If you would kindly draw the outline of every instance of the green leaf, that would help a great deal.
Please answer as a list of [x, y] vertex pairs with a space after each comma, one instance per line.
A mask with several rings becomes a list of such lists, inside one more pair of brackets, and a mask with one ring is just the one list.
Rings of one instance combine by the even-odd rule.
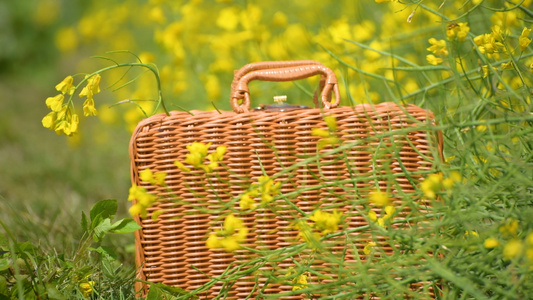
[[3, 271], [9, 268], [10, 264], [10, 260], [7, 258], [4, 258], [0, 259], [0, 271]]
[[50, 284], [48, 284], [47, 287], [47, 293], [48, 299], [61, 300], [67, 299], [54, 285]]
[[[101, 216], [103, 220], [104, 219], [113, 219], [117, 211], [117, 200], [111, 199], [107, 199], [109, 200], [102, 200], [96, 203], [93, 207], [90, 212], [90, 216], [91, 222], [93, 222], [97, 216]], [[94, 227], [98, 226], [98, 224], [94, 225], [95, 224], [90, 224]]]
[[101, 246], [97, 248], [90, 248], [90, 250], [97, 252], [102, 255], [103, 259], [111, 261], [117, 259], [116, 255], [112, 249], [108, 247], [105, 246]]
[[102, 222], [99, 222], [100, 224], [94, 228], [94, 233], [93, 237], [95, 241], [95, 242], [99, 242], [109, 231], [111, 228], [111, 222], [109, 218], [105, 218]]
[[110, 232], [115, 233], [130, 233], [143, 228], [134, 220], [129, 218], [126, 218], [121, 220], [114, 223], [111, 228]]
[[150, 289], [145, 299], [148, 300], [157, 300], [162, 299], [163, 294], [160, 288], [157, 287], [156, 284], [154, 284], [150, 286]]
[[82, 228], [84, 232], [88, 231], [88, 220], [86, 215], [82, 210], [81, 225]]

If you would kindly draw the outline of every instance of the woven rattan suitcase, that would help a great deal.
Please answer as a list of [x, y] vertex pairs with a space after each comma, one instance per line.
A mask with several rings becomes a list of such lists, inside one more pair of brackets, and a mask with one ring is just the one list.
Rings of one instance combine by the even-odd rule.
[[[356, 228], [369, 228], [371, 222], [365, 212], [380, 209], [367, 203], [368, 195], [375, 190], [387, 191], [398, 206], [417, 193], [417, 185], [433, 166], [441, 151], [441, 137], [430, 129], [434, 122], [432, 113], [413, 105], [398, 105], [394, 103], [364, 104], [351, 107], [339, 107], [339, 94], [336, 77], [330, 69], [315, 61], [255, 62], [235, 72], [231, 95], [232, 111], [172, 111], [169, 115], [159, 114], [141, 121], [132, 135], [130, 147], [132, 184], [144, 187], [158, 198], [145, 217], [136, 217], [142, 228], [136, 232], [136, 259], [139, 269], [139, 279], [183, 288], [188, 291], [196, 290], [201, 299], [225, 298], [230, 299], [263, 298], [270, 294], [270, 299], [303, 299], [303, 295], [290, 295], [294, 287], [290, 280], [283, 282], [283, 277], [295, 264], [294, 257], [268, 261], [262, 260], [262, 256], [269, 251], [284, 251], [296, 245], [301, 246], [300, 262], [316, 253], [302, 242], [294, 225], [296, 221], [318, 209], [343, 212], [344, 220], [338, 235], [324, 240], [330, 254], [343, 253], [339, 262], [325, 261], [317, 257], [311, 264], [315, 271], [307, 277], [310, 284], [324, 284], [335, 280], [340, 263], [347, 269], [353, 261], [363, 261], [369, 257], [363, 249], [371, 239], [387, 253], [394, 251], [383, 238]], [[315, 75], [321, 76], [320, 83], [314, 98], [315, 108], [292, 105], [263, 105], [252, 110], [248, 85], [251, 80], [276, 81], [292, 81]], [[209, 233], [220, 229], [224, 221], [223, 216], [231, 213], [241, 218], [249, 231], [243, 244], [246, 248], [228, 252], [221, 249], [208, 249], [206, 243]], [[245, 192], [265, 174], [279, 183], [279, 194], [272, 202], [254, 209], [244, 210], [239, 207], [239, 201]], [[227, 147], [222, 160], [211, 173], [185, 164], [189, 146], [195, 141], [210, 145], [210, 152], [221, 146]], [[148, 168], [154, 172], [166, 172], [166, 187], [140, 180], [140, 172]], [[418, 200], [418, 211], [408, 206], [396, 212], [396, 220], [425, 214], [425, 202]], [[334, 117], [336, 124], [332, 129], [324, 120], [326, 116]], [[320, 143], [329, 137], [323, 132], [333, 135], [335, 143]], [[408, 226], [409, 222], [395, 222], [392, 226]], [[139, 282], [137, 289], [147, 291], [147, 286]], [[411, 289], [418, 289], [424, 283], [414, 283]], [[175, 161], [184, 163], [181, 169], [176, 166]], [[249, 248], [267, 252], [253, 253]], [[238, 263], [255, 262], [239, 267]], [[316, 128], [323, 129], [321, 134], [316, 134]]]

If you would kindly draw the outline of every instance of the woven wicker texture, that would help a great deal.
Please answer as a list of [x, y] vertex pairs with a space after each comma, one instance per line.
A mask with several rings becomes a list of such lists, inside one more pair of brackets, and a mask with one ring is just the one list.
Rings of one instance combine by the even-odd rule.
[[[136, 232], [137, 263], [140, 268], [139, 278], [151, 282], [158, 282], [192, 291], [216, 278], [238, 277], [231, 281], [218, 281], [201, 294], [206, 299], [213, 299], [221, 293], [227, 293], [227, 299], [242, 299], [252, 296], [290, 292], [293, 287], [290, 283], [274, 282], [267, 278], [284, 276], [279, 272], [295, 265], [290, 258], [234, 269], [234, 263], [248, 261], [258, 256], [244, 249], [228, 252], [206, 248], [206, 240], [209, 233], [221, 228], [225, 214], [240, 211], [238, 198], [265, 173], [281, 183], [281, 195], [275, 202], [245, 214], [237, 214], [250, 230], [244, 245], [253, 249], [274, 250], [302, 243], [293, 224], [304, 213], [308, 214], [319, 208], [325, 211], [336, 209], [343, 212], [346, 218], [342, 228], [346, 233], [324, 241], [332, 255], [340, 255], [341, 261], [316, 259], [312, 264], [314, 271], [328, 275], [328, 280], [311, 275], [308, 281], [326, 283], [335, 279], [339, 266], [348, 267], [354, 262], [368, 259], [362, 248], [371, 240], [391, 254], [393, 249], [385, 239], [362, 230], [349, 230], [369, 227], [369, 221], [365, 213], [371, 209], [380, 214], [381, 209], [366, 204], [369, 192], [378, 188], [390, 192], [394, 205], [398, 209], [395, 220], [410, 219], [424, 214], [429, 203], [415, 201], [416, 205], [405, 205], [407, 197], [414, 197], [423, 172], [433, 169], [433, 157], [440, 155], [442, 140], [429, 129], [434, 122], [432, 113], [413, 105], [400, 106], [390, 102], [377, 105], [362, 105], [324, 109], [303, 109], [281, 112], [257, 111], [194, 111], [155, 115], [139, 123], [132, 137], [130, 147], [132, 183], [143, 187], [160, 198], [144, 218], [136, 217], [142, 229]], [[175, 161], [184, 162], [189, 150], [185, 147], [194, 142], [211, 143], [210, 151], [222, 145], [228, 148], [219, 167], [212, 174], [193, 168], [188, 173], [176, 167]], [[312, 128], [328, 129], [324, 119], [326, 115], [335, 116], [338, 126], [336, 134], [340, 142], [340, 148], [329, 147], [317, 149], [320, 137], [312, 135]], [[140, 181], [139, 173], [148, 167], [155, 172], [167, 172], [166, 188]], [[299, 258], [303, 260], [311, 255], [311, 250], [304, 250]], [[304, 299], [299, 294], [278, 299]], [[423, 289], [425, 284], [417, 283], [410, 288]], [[397, 227], [409, 226], [409, 222], [392, 224]], [[254, 273], [245, 271], [255, 267]], [[329, 101], [324, 94], [321, 100]], [[159, 217], [151, 218], [155, 212]], [[138, 289], [145, 288], [139, 283]]]

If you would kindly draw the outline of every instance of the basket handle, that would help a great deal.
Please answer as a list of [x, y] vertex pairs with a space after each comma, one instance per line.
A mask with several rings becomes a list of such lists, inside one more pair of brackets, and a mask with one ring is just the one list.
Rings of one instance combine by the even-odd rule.
[[[320, 91], [322, 105], [326, 109], [337, 107], [340, 101], [339, 91], [336, 77], [332, 70], [318, 62], [310, 60], [303, 60], [299, 61], [286, 61], [253, 63], [246, 65], [235, 73], [231, 88], [231, 97], [230, 102], [234, 111], [237, 113], [249, 112], [250, 108], [250, 100], [248, 84], [251, 80], [273, 81], [277, 82], [298, 80], [317, 75], [321, 75], [318, 91], [315, 92], [314, 99], [315, 107], [318, 107], [317, 92]], [[331, 103], [331, 93], [335, 94], [335, 99]]]

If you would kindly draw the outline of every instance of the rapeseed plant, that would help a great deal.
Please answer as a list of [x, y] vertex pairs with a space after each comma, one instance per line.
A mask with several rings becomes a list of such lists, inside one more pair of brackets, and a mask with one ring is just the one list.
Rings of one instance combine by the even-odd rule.
[[[319, 294], [328, 292], [332, 295], [355, 291], [346, 298], [371, 297], [371, 286], [383, 288], [382, 296], [414, 294], [404, 282], [436, 281], [430, 289], [449, 298], [520, 298], [530, 294], [529, 271], [523, 268], [522, 262], [533, 263], [533, 229], [530, 220], [531, 171], [526, 167], [530, 165], [532, 59], [529, 17], [531, 1], [398, 1], [376, 0], [365, 4], [349, 1], [314, 3], [284, 3], [282, 10], [276, 1], [238, 3], [231, 1], [158, 1], [122, 3], [112, 1], [104, 6], [91, 2], [89, 11], [73, 27], [70, 23], [57, 33], [58, 48], [65, 53], [86, 45], [98, 45], [100, 51], [125, 47], [139, 52], [139, 62], [161, 64], [158, 93], [166, 92], [176, 99], [185, 99], [178, 104], [205, 110], [208, 102], [224, 108], [232, 71], [246, 63], [259, 60], [313, 58], [332, 68], [344, 82], [343, 101], [353, 103], [375, 103], [390, 101], [405, 104], [413, 103], [432, 109], [444, 134], [444, 155], [454, 158], [442, 163], [436, 154], [433, 168], [426, 170], [409, 171], [407, 178], [387, 178], [390, 188], [372, 191], [356, 190], [347, 182], [319, 182], [323, 186], [339, 188], [324, 195], [319, 206], [298, 210], [297, 200], [286, 218], [294, 221], [294, 244], [278, 250], [297, 265], [296, 277], [289, 281], [295, 294], [301, 289], [310, 289]], [[251, 230], [238, 215], [257, 208], [278, 213], [276, 205], [300, 193], [312, 194], [316, 187], [303, 191], [282, 192], [289, 183], [264, 175], [233, 200], [240, 208], [225, 217], [223, 226], [206, 236], [206, 247], [230, 252], [241, 250]], [[113, 86], [125, 74], [100, 76], [96, 71], [74, 86], [74, 76], [68, 76], [55, 87], [60, 94], [45, 99], [50, 112], [42, 119], [43, 127], [71, 136], [78, 131], [79, 115], [106, 117], [94, 100], [101, 86]], [[381, 248], [383, 242], [352, 238], [341, 225], [344, 217], [336, 209], [340, 203], [349, 203], [353, 210], [369, 218], [371, 233], [391, 243], [393, 250], [389, 257], [382, 260], [373, 259], [368, 266], [354, 252], [360, 251], [367, 256]], [[217, 171], [222, 169], [226, 148], [220, 147], [209, 153], [212, 144], [194, 143], [187, 146], [188, 153], [184, 161], [174, 163], [182, 171], [203, 170], [207, 177], [217, 178]], [[139, 175], [145, 186], [132, 186], [128, 198], [138, 201], [130, 209], [131, 215], [147, 217], [147, 210], [157, 201], [147, 185], [164, 187], [165, 175], [145, 168]], [[146, 92], [152, 85], [140, 76], [136, 85], [130, 84], [116, 94], [146, 110], [155, 111], [161, 98], [144, 104], [132, 99], [150, 99]], [[326, 128], [315, 128], [312, 133], [319, 141], [318, 150], [336, 149], [341, 140], [336, 119], [325, 116]], [[388, 225], [404, 222], [396, 216], [407, 211], [423, 210], [431, 221], [404, 231]], [[143, 37], [122, 28], [132, 19], [156, 41], [159, 50], [143, 48]], [[340, 273], [332, 280], [307, 261], [324, 259]], [[418, 185], [414, 198], [427, 202], [415, 203], [393, 187], [406, 182]], [[129, 128], [134, 127], [143, 114], [136, 109], [126, 111], [123, 116]], [[354, 174], [351, 179], [362, 185], [375, 181], [375, 174]], [[329, 238], [343, 236], [354, 249], [331, 246]], [[403, 273], [391, 284], [389, 261], [393, 261]], [[78, 95], [84, 99], [81, 111], [76, 110], [71, 98], [84, 85]], [[134, 19], [136, 9], [149, 12], [145, 21]], [[314, 275], [327, 282], [337, 280], [337, 285], [311, 280]], [[206, 98], [206, 107], [197, 107], [197, 98]], [[266, 250], [260, 257], [276, 257]], [[114, 25], [99, 30], [104, 22]], [[379, 165], [371, 160], [372, 172]], [[281, 90], [290, 89], [292, 85], [282, 85]], [[299, 239], [307, 249], [298, 248]], [[352, 11], [361, 18], [351, 18]], [[321, 13], [329, 5], [328, 14]], [[392, 168], [388, 161], [383, 168]], [[375, 275], [366, 269], [378, 270]], [[267, 87], [256, 94], [266, 93]]]

